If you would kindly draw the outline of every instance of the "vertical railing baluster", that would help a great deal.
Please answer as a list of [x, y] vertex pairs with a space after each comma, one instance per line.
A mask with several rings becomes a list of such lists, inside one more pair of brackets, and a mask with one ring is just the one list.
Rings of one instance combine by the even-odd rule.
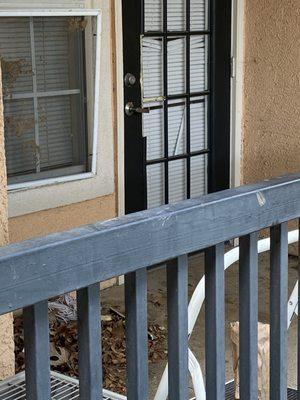
[[252, 233], [244, 237], [240, 238], [240, 255], [239, 278], [239, 312], [240, 328], [239, 332], [240, 344], [240, 357], [239, 362], [240, 384], [240, 400], [258, 400], [258, 262], [257, 239], [257, 233]]
[[297, 358], [298, 362], [297, 363], [297, 376], [298, 396], [298, 400], [300, 400], [300, 318], [299, 314], [300, 306], [300, 218], [298, 221], [299, 236], [298, 243], [298, 341]]
[[188, 257], [185, 255], [179, 257], [174, 261], [168, 264], [167, 269], [167, 297], [168, 319], [168, 376], [169, 400], [188, 400]]
[[79, 350], [78, 354], [79, 372], [79, 391], [81, 400], [97, 400], [102, 399], [102, 357], [101, 334], [101, 320], [100, 315], [101, 311], [100, 300], [100, 284], [97, 283], [77, 291], [78, 330], [78, 342]]
[[141, 270], [125, 275], [125, 309], [126, 317], [125, 321], [126, 327], [126, 340], [127, 382], [127, 398], [131, 400], [146, 400], [148, 397], [148, 348], [147, 325], [147, 269], [141, 269]]
[[287, 303], [288, 281], [288, 227], [286, 222], [282, 224], [272, 227], [271, 232], [270, 277], [270, 396], [271, 400], [285, 400], [287, 396]]
[[50, 379], [49, 328], [48, 313], [48, 301], [44, 301], [23, 309], [24, 333], [25, 361], [26, 385], [26, 400], [47, 400], [51, 398]]
[[219, 244], [206, 250], [205, 259], [205, 343], [206, 365], [206, 398], [210, 400], [225, 400], [225, 395], [225, 318], [224, 316], [225, 308], [224, 304], [225, 300], [224, 275], [224, 244]]

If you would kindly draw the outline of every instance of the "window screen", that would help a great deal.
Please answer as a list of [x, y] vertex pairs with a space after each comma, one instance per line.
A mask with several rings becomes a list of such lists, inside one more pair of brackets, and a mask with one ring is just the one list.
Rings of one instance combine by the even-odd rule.
[[88, 171], [85, 99], [85, 79], [84, 40], [86, 21], [83, 17], [1, 17], [0, 22], [0, 52], [3, 80], [5, 142], [8, 178], [9, 183], [15, 183], [84, 172]]

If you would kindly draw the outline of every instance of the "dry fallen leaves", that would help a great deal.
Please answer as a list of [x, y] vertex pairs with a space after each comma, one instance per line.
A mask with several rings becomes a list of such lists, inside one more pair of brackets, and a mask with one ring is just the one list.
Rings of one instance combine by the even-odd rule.
[[[103, 310], [104, 316], [102, 319], [102, 339], [103, 371], [104, 387], [115, 392], [126, 394], [126, 367], [125, 344], [125, 322], [122, 316], [108, 310]], [[59, 316], [55, 316], [53, 309], [50, 312], [50, 343], [51, 369], [70, 376], [78, 377], [78, 355], [77, 332], [77, 321], [72, 319], [67, 321]], [[166, 333], [165, 328], [155, 324], [150, 324], [149, 327], [148, 343], [149, 347], [149, 362], [154, 363], [166, 358]], [[20, 315], [15, 318], [15, 344], [16, 366], [17, 372], [24, 370], [24, 341], [22, 316]]]

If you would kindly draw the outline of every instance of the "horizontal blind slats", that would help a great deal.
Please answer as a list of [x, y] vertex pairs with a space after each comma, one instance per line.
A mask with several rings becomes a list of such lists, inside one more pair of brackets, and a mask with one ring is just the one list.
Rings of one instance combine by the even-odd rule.
[[160, 206], [165, 203], [164, 196], [164, 164], [155, 164], [147, 166], [147, 207], [148, 209]]
[[172, 203], [184, 200], [186, 199], [186, 160], [185, 159], [179, 160], [169, 162], [169, 203]]
[[41, 163], [41, 167], [52, 167], [59, 165], [71, 164], [73, 159], [72, 140], [71, 113], [70, 96], [58, 96], [60, 97], [44, 98], [39, 100], [40, 114], [43, 117], [40, 125], [40, 141]]
[[[142, 37], [142, 87], [144, 106], [161, 106], [160, 101], [163, 95], [163, 47], [161, 38]], [[179, 95], [186, 92], [186, 37], [173, 37], [167, 41], [168, 95]], [[168, 151], [169, 157], [186, 153], [186, 114], [185, 97], [174, 102], [179, 104], [168, 108]], [[207, 69], [206, 40], [205, 36], [190, 36], [190, 88], [191, 92], [203, 91], [207, 89]], [[163, 109], [156, 109], [143, 116], [143, 133], [147, 138], [147, 159], [151, 160], [164, 157], [164, 118]], [[190, 140], [192, 152], [202, 150], [207, 147], [207, 114], [205, 98], [193, 98], [190, 108]], [[169, 161], [169, 202], [175, 202], [186, 198], [186, 160]], [[164, 204], [164, 164], [159, 164], [147, 167], [148, 208]], [[191, 157], [191, 196], [194, 197], [206, 193], [206, 156]], [[186, 7], [185, 0], [167, 0], [167, 13], [168, 31], [186, 31]], [[163, 21], [163, 0], [145, 0], [145, 31], [162, 31]], [[206, 29], [207, 9], [207, 4], [205, 0], [190, 0], [190, 24], [191, 30], [202, 30]]]
[[[146, 31], [161, 31], [163, 26], [163, 9], [162, 0], [145, 0], [145, 27]], [[186, 5], [184, 0], [168, 0], [168, 30], [172, 31], [176, 30], [184, 30], [186, 23], [186, 17], [185, 13], [186, 9]], [[207, 23], [207, 0], [190, 0], [190, 7], [191, 11], [190, 20], [190, 24], [191, 30], [205, 30]]]
[[[142, 71], [143, 93], [144, 99], [156, 98], [163, 95], [162, 44], [161, 39], [149, 38], [144, 38], [142, 42]], [[168, 90], [170, 95], [184, 93], [185, 91], [185, 38], [180, 38], [168, 42]], [[206, 55], [205, 36], [196, 36], [190, 38], [190, 84], [191, 92], [196, 92], [206, 90], [207, 73], [206, 69], [207, 64]]]
[[[69, 18], [60, 18], [53, 21], [53, 18], [34, 18], [36, 62], [37, 72], [38, 91], [59, 90], [70, 89], [70, 76], [69, 72], [70, 54], [71, 49], [69, 43]], [[52, 25], [55, 24], [55, 33], [52, 32]]]
[[22, 93], [33, 90], [32, 77], [32, 67], [30, 41], [30, 31], [28, 18], [0, 18], [0, 53], [3, 76], [3, 84], [4, 96], [16, 93]]
[[[37, 152], [40, 158], [41, 169], [50, 169], [74, 164], [74, 155], [73, 144], [75, 132], [72, 120], [73, 106], [79, 110], [80, 95], [73, 95], [38, 98], [39, 146], [35, 145], [35, 124], [33, 104], [33, 99], [13, 100], [9, 98], [10, 94], [33, 94], [33, 85], [32, 56], [30, 30], [30, 19], [26, 17], [2, 17], [0, 21], [0, 57], [8, 62], [9, 74], [5, 74], [4, 67], [4, 89], [7, 85], [4, 105], [5, 117], [6, 155], [9, 175], [35, 171]], [[70, 43], [76, 42], [77, 33], [73, 35], [69, 28], [69, 17], [33, 17], [36, 70], [37, 92], [59, 91], [73, 89], [81, 90], [71, 82], [76, 80], [76, 76], [71, 76], [70, 66], [76, 57]], [[15, 74], [14, 78], [10, 77], [12, 67]], [[72, 34], [73, 40], [69, 39]]]
[[6, 101], [4, 101], [4, 116], [6, 160], [8, 173], [16, 173], [26, 171], [32, 171], [35, 167], [35, 161], [34, 152], [35, 148], [34, 143], [34, 118], [33, 101], [30, 99]]
[[205, 155], [201, 155], [199, 156], [195, 156], [191, 158], [191, 198], [193, 198], [201, 196], [207, 193], [207, 156]]

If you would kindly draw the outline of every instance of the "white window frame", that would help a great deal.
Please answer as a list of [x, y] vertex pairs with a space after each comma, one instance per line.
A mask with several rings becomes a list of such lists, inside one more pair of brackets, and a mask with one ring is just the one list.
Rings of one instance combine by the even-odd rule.
[[99, 119], [99, 107], [100, 85], [101, 46], [102, 21], [101, 10], [95, 10], [81, 9], [77, 10], [39, 10], [35, 11], [27, 10], [18, 10], [0, 11], [0, 24], [1, 22], [1, 17], [61, 17], [65, 16], [70, 17], [96, 17], [96, 31], [95, 52], [94, 75], [94, 87], [93, 106], [93, 125], [91, 138], [92, 140], [92, 154], [91, 171], [89, 172], [75, 174], [43, 179], [37, 179], [32, 181], [9, 184], [8, 189], [9, 192], [23, 190], [56, 184], [65, 182], [69, 182], [93, 178], [97, 173], [97, 155], [98, 141]]

